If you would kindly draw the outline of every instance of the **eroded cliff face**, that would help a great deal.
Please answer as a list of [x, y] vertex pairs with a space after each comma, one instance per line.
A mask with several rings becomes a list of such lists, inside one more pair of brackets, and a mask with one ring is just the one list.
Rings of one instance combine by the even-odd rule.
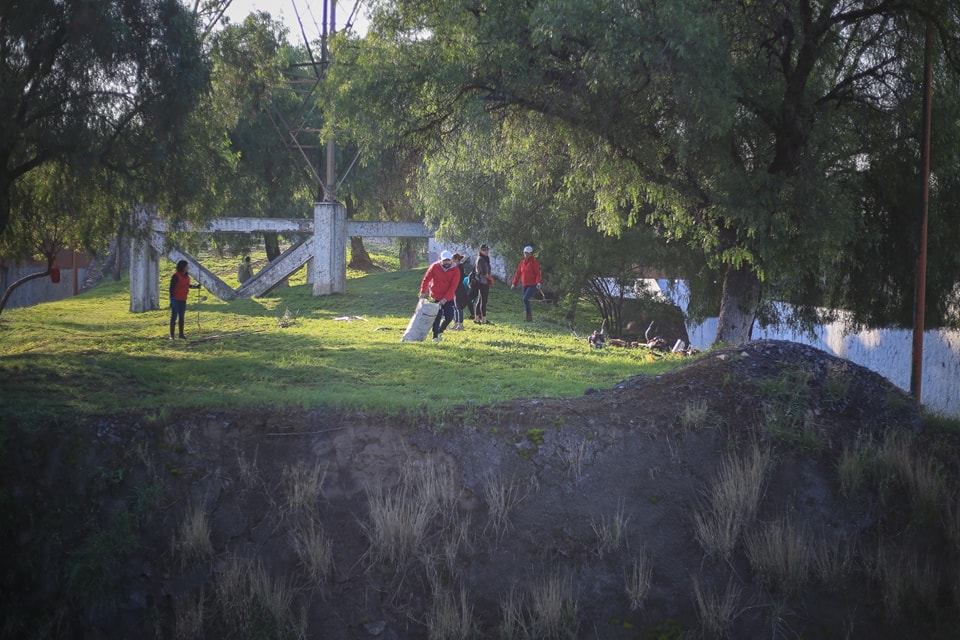
[[[330, 411], [174, 413], [162, 419], [138, 416], [20, 427], [6, 444], [4, 547], [9, 550], [3, 575], [5, 634], [10, 637], [227, 637], [388, 638], [484, 637], [677, 638], [686, 631], [760, 638], [774, 626], [807, 637], [835, 637], [841, 628], [858, 638], [930, 638], [957, 627], [960, 520], [927, 516], [903, 468], [943, 480], [944, 513], [957, 513], [956, 434], [916, 431], [923, 426], [910, 400], [877, 374], [806, 346], [776, 342], [756, 342], [703, 355], [677, 371], [653, 378], [640, 377], [572, 399], [533, 399], [487, 407], [467, 407], [455, 415], [387, 417]], [[776, 550], [805, 550], [794, 574], [778, 569]], [[893, 461], [882, 481], [856, 461]], [[730, 496], [744, 498], [745, 506], [722, 505]]]

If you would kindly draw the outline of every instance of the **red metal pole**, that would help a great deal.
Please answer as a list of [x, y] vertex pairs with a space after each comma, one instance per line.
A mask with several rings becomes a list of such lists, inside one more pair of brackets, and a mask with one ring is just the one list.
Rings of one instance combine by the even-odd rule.
[[915, 271], [915, 296], [910, 391], [916, 403], [921, 403], [925, 314], [925, 298], [929, 196], [932, 95], [932, 64], [933, 30], [931, 23], [927, 21], [924, 55], [924, 94], [923, 98], [921, 155], [922, 173], [922, 201], [918, 248]]

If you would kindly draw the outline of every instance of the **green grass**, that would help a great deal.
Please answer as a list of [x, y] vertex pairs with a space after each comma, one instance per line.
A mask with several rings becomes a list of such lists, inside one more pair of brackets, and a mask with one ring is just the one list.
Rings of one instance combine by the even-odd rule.
[[[559, 311], [550, 305], [538, 305], [535, 323], [524, 323], [521, 297], [500, 282], [492, 288], [489, 315], [493, 324], [481, 327], [469, 322], [464, 332], [447, 331], [442, 343], [400, 343], [401, 335], [416, 304], [422, 269], [365, 274], [350, 272], [346, 294], [314, 297], [301, 272], [291, 277], [291, 285], [262, 298], [220, 301], [207, 292], [190, 292], [186, 329], [189, 340], [167, 341], [169, 312], [162, 292], [160, 310], [139, 314], [130, 313], [128, 281], [106, 281], [79, 296], [33, 307], [5, 310], [0, 318], [0, 374], [4, 381], [0, 412], [28, 422], [65, 414], [104, 415], [140, 410], [148, 415], [168, 415], [172, 408], [310, 408], [319, 406], [390, 413], [425, 410], [436, 416], [457, 405], [490, 403], [524, 397], [572, 397], [591, 387], [605, 387], [638, 373], [656, 374], [677, 366], [682, 360], [668, 357], [650, 363], [636, 350], [592, 350], [571, 335]], [[203, 263], [229, 281], [235, 279], [236, 259], [203, 259]], [[282, 329], [277, 321], [287, 311], [298, 319], [293, 325]], [[173, 267], [169, 262], [161, 264], [161, 293]], [[361, 316], [363, 320], [336, 320], [344, 316]], [[580, 327], [593, 323], [578, 317]]]

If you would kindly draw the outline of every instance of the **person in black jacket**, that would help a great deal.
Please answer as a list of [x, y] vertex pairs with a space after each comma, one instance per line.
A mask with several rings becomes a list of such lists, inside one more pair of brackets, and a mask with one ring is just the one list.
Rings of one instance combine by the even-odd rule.
[[471, 316], [474, 317], [473, 302], [471, 296], [471, 290], [469, 286], [465, 281], [468, 280], [468, 274], [464, 256], [458, 253], [453, 253], [453, 260], [460, 272], [460, 282], [457, 289], [455, 301], [454, 321], [450, 328], [453, 330], [464, 330], [464, 309], [469, 308]]
[[472, 283], [476, 288], [476, 293], [477, 299], [475, 309], [475, 322], [479, 324], [489, 324], [487, 316], [487, 304], [490, 286], [492, 285], [494, 280], [489, 257], [489, 246], [486, 244], [481, 244], [479, 248], [479, 253], [476, 260], [474, 272], [475, 277], [472, 279]]

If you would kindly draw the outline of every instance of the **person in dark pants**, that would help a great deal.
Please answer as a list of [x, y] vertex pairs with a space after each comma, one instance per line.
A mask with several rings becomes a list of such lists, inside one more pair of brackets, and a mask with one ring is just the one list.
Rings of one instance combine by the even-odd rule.
[[468, 279], [463, 255], [454, 252], [453, 259], [460, 273], [460, 282], [458, 286], [455, 299], [454, 320], [450, 328], [453, 330], [464, 330], [464, 309], [469, 308], [472, 317], [474, 315], [473, 304], [471, 297], [471, 291], [469, 285], [464, 281]]
[[238, 282], [242, 284], [248, 281], [253, 275], [250, 256], [245, 256], [241, 262], [240, 266], [238, 268]]
[[186, 260], [181, 260], [177, 263], [176, 270], [170, 280], [169, 290], [171, 311], [170, 324], [170, 339], [174, 340], [176, 324], [179, 323], [179, 338], [185, 339], [184, 328], [187, 300], [189, 289], [200, 289], [200, 283], [192, 284], [188, 272], [188, 264]]
[[444, 331], [454, 318], [455, 301], [456, 291], [460, 281], [460, 271], [454, 263], [452, 253], [446, 250], [441, 253], [439, 261], [430, 265], [422, 280], [420, 290], [420, 297], [425, 299], [429, 295], [441, 306], [441, 310], [438, 314], [433, 325], [433, 342], [439, 342]]
[[472, 284], [476, 289], [475, 322], [479, 324], [489, 324], [487, 316], [487, 306], [490, 287], [494, 282], [489, 255], [489, 246], [481, 243], [475, 265], [474, 275], [476, 276]]
[[541, 288], [541, 278], [540, 265], [533, 255], [533, 248], [529, 245], [523, 248], [524, 257], [519, 263], [512, 282], [511, 288], [515, 288], [518, 284], [522, 284], [523, 300], [526, 314], [525, 321], [532, 322], [532, 311], [530, 300], [535, 293]]

